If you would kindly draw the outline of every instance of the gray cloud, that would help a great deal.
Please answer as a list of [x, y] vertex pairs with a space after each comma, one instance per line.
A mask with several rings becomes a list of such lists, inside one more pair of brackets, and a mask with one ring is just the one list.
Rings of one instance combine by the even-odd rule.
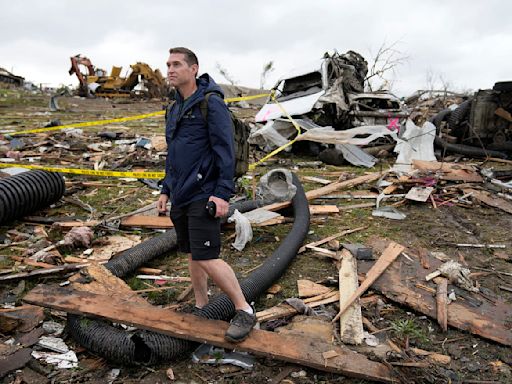
[[427, 72], [443, 78], [458, 89], [491, 87], [494, 81], [512, 78], [509, 68], [512, 54], [512, 24], [509, 20], [512, 9], [512, 3], [498, 0], [440, 1], [436, 0], [418, 1], [390, 0], [385, 2], [349, 0], [345, 1], [323, 0], [312, 1], [292, 0], [247, 2], [226, 0], [200, 0], [185, 2], [156, 0], [144, 2], [131, 0], [119, 1], [90, 1], [86, 2], [25, 0], [16, 2], [1, 0], [3, 10], [0, 15], [1, 51], [0, 65], [36, 82], [76, 84], [76, 79], [67, 75], [70, 56], [79, 53], [89, 56], [95, 65], [109, 70], [112, 65], [122, 65], [125, 71], [135, 61], [144, 61], [164, 71], [168, 47], [181, 45], [188, 46], [198, 53], [202, 69], [222, 81], [215, 68], [216, 62], [220, 62], [241, 85], [258, 86], [262, 65], [274, 59], [276, 68], [267, 85], [292, 67], [319, 57], [326, 51], [336, 49], [341, 52], [351, 49], [361, 52], [368, 60], [383, 42], [398, 42], [396, 48], [410, 58], [395, 71], [394, 92], [403, 96], [427, 85]]

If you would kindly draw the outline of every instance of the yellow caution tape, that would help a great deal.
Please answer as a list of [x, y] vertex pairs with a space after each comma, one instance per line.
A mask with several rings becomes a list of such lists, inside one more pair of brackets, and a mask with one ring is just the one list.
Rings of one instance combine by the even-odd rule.
[[231, 102], [244, 101], [256, 99], [266, 97], [267, 97], [271, 94], [266, 93], [268, 94], [260, 94], [249, 96], [237, 97], [229, 98], [225, 99], [226, 104], [227, 103]]
[[[10, 133], [11, 136], [25, 134], [37, 133], [61, 130], [65, 129], [96, 126], [114, 123], [124, 122], [143, 119], [149, 118], [157, 116], [163, 116], [165, 113], [165, 111], [159, 111], [140, 115], [126, 117], [86, 122], [75, 123], [64, 125], [34, 129], [26, 130]], [[246, 100], [250, 100], [265, 97], [266, 97], [270, 94], [260, 94], [256, 95], [230, 98], [225, 99], [226, 103]]]
[[87, 175], [105, 177], [130, 178], [161, 179], [165, 177], [165, 172], [126, 172], [118, 171], [98, 170], [94, 170], [71, 168], [63, 168], [34, 165], [21, 164], [5, 163], [0, 163], [0, 167], [17, 167], [29, 169], [42, 170], [54, 172], [83, 175]]
[[119, 118], [86, 122], [76, 123], [51, 127], [27, 130], [15, 132], [10, 134], [11, 136], [15, 135], [33, 133], [37, 133], [51, 131], [73, 128], [84, 127], [88, 127], [102, 125], [106, 124], [136, 120], [148, 118], [163, 115], [165, 114], [165, 111], [159, 111], [146, 114], [134, 116]]
[[258, 161], [249, 165], [249, 170], [254, 170], [257, 165], [263, 162], [272, 157], [294, 143], [298, 138], [301, 134], [301, 130], [298, 124], [288, 113], [284, 108], [277, 100], [275, 96], [275, 91], [271, 91], [271, 96], [272, 100], [276, 103], [282, 112], [293, 125], [297, 131], [297, 136], [292, 140], [283, 145], [270, 153]]

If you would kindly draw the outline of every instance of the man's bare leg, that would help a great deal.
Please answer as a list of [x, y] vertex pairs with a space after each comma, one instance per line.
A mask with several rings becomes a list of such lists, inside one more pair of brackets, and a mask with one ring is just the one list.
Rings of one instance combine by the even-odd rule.
[[231, 300], [235, 306], [235, 310], [246, 310], [251, 308], [245, 299], [238, 281], [232, 268], [222, 259], [213, 259], [211, 260], [206, 260], [196, 261], [196, 263], [200, 263], [200, 265], [203, 270], [214, 282]]
[[188, 266], [193, 288], [194, 292], [195, 299], [195, 303], [196, 307], [201, 308], [207, 304], [208, 304], [208, 275], [201, 266], [198, 261], [192, 260], [191, 254], [188, 254]]

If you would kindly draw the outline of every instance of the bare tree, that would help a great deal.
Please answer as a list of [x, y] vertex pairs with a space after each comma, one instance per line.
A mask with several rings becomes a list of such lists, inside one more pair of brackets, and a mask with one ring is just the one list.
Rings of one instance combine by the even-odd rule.
[[[369, 91], [378, 90], [382, 90], [391, 87], [392, 83], [392, 79], [390, 79], [389, 74], [395, 74], [396, 67], [401, 65], [408, 60], [408, 56], [405, 55], [397, 49], [398, 41], [388, 45], [384, 41], [375, 55], [373, 55], [371, 64], [369, 68], [368, 74], [365, 79], [366, 85]], [[378, 78], [381, 82], [377, 88], [375, 82]]]
[[216, 64], [216, 68], [218, 71], [231, 85], [236, 86], [236, 84], [237, 82], [233, 79], [229, 73], [226, 68], [222, 67], [220, 63], [218, 61]]
[[260, 89], [264, 89], [265, 82], [267, 77], [270, 72], [274, 71], [274, 62], [272, 61], [270, 61], [264, 65], [262, 72], [260, 76]]

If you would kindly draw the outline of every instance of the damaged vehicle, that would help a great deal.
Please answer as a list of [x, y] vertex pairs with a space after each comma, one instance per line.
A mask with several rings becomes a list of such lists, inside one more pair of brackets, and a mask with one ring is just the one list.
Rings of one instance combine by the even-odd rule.
[[505, 158], [512, 156], [512, 81], [496, 82], [492, 89], [479, 90], [455, 108], [447, 108], [430, 119], [437, 129], [436, 145], [447, 152], [457, 153], [470, 156], [488, 156]]
[[[326, 53], [322, 59], [294, 71], [278, 81], [274, 88], [276, 103], [271, 96], [256, 116], [255, 122], [265, 125], [251, 134], [250, 142], [266, 150], [281, 146], [298, 135], [298, 129], [288, 120], [287, 115], [293, 116], [300, 129], [301, 134], [308, 131], [308, 150], [313, 154], [317, 154], [326, 145], [325, 136], [327, 132], [345, 131], [359, 127], [368, 127], [353, 133], [358, 139], [371, 136], [378, 132], [378, 138], [384, 138], [394, 131], [398, 133], [405, 124], [408, 114], [398, 98], [386, 92], [364, 93], [365, 78], [368, 72], [367, 62], [358, 52], [350, 51], [344, 54], [335, 53], [331, 55]], [[316, 138], [316, 132], [321, 133], [323, 138]], [[368, 145], [369, 142], [358, 142], [358, 145]], [[389, 143], [390, 139], [383, 139], [384, 143]]]

